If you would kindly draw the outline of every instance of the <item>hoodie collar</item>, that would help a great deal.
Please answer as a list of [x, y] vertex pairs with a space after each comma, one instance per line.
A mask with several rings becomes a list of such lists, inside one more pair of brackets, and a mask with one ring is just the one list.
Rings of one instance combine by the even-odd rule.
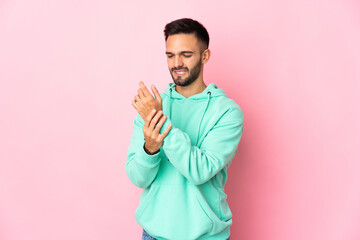
[[[198, 94], [196, 94], [188, 98], [187, 99], [189, 99], [193, 100], [208, 99], [208, 95], [210, 91], [211, 97], [221, 96], [226, 94], [224, 92], [222, 89], [218, 88], [216, 84], [212, 83], [208, 85], [204, 91]], [[178, 99], [185, 99], [186, 98], [177, 92], [176, 93], [175, 86], [177, 86], [173, 83], [169, 83], [168, 87], [167, 88], [164, 92], [165, 95], [171, 96], [171, 98]], [[171, 90], [171, 94], [170, 92]]]

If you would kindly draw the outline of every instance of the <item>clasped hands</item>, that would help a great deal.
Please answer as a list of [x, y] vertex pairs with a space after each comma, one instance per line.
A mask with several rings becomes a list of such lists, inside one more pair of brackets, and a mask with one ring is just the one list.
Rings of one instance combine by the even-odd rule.
[[163, 139], [164, 139], [171, 129], [172, 125], [170, 123], [163, 133], [160, 133], [160, 129], [161, 129], [166, 120], [166, 116], [163, 115], [162, 106], [162, 99], [158, 91], [154, 85], [152, 85], [151, 89], [154, 96], [151, 94], [143, 82], [138, 83], [140, 87], [137, 94], [132, 102], [132, 106], [134, 107], [145, 122], [143, 129], [144, 136], [145, 140], [145, 150], [150, 154], [154, 154], [159, 151], [163, 143]]

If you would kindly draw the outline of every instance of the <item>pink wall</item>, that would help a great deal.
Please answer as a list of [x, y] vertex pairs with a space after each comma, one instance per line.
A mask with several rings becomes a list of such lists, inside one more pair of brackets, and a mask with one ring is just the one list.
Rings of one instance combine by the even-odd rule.
[[129, 1], [51, 1], [1, 0], [0, 6], [0, 240], [59, 240], [140, 239], [141, 229], [136, 223], [134, 215], [141, 190], [132, 185], [125, 173], [126, 154], [135, 112], [130, 105], [137, 88], [137, 82], [143, 79], [148, 85], [154, 83], [163, 91], [170, 80], [164, 53], [163, 27], [166, 23], [179, 17], [193, 17], [203, 23], [210, 32], [212, 57], [206, 68], [206, 82], [215, 82], [240, 104], [245, 114], [244, 133], [236, 157], [230, 167], [227, 191], [233, 213], [232, 240], [302, 240], [315, 239], [338, 240], [360, 240], [360, 96], [360, 5], [358, 1], [332, 0], [328, 1], [278, 0], [227, 1], [221, 5], [216, 1], [144, 1], [140, 4]]

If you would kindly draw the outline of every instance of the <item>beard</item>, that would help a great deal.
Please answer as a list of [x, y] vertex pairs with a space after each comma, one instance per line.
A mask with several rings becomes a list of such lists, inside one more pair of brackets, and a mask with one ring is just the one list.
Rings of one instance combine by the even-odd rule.
[[[190, 70], [186, 67], [182, 67], [174, 68], [170, 69], [170, 73], [172, 77], [175, 84], [182, 87], [187, 86], [193, 83], [198, 77], [201, 71], [201, 58], [198, 63]], [[173, 71], [175, 71], [176, 70], [184, 70], [188, 72], [189, 74], [190, 75], [186, 78], [182, 80], [181, 77], [182, 76], [174, 76]]]

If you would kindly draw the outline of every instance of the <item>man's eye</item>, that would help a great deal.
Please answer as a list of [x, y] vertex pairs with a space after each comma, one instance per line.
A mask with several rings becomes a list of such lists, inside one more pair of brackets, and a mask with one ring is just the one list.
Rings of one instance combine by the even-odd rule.
[[168, 58], [172, 58], [174, 56], [172, 55], [167, 55]]
[[187, 58], [191, 57], [193, 55], [189, 54], [191, 55], [187, 54], [182, 55]]

